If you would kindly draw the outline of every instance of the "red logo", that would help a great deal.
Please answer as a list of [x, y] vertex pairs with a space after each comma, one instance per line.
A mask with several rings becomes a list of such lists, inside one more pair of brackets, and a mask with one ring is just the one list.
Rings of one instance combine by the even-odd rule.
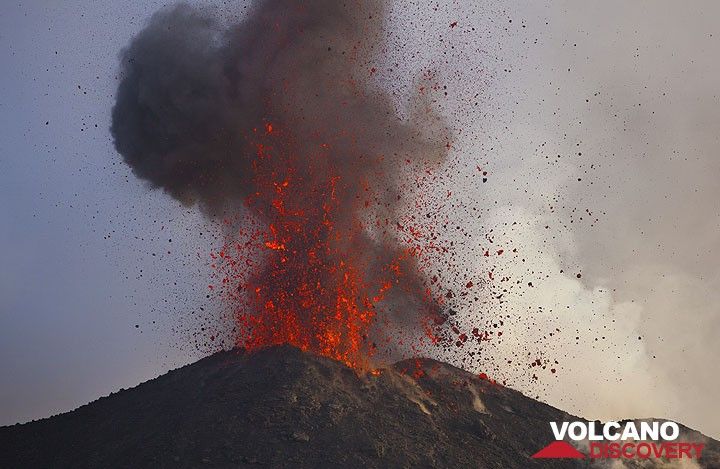
[[555, 441], [550, 444], [533, 455], [532, 458], [565, 458], [584, 459], [585, 455], [568, 443], [564, 441]]

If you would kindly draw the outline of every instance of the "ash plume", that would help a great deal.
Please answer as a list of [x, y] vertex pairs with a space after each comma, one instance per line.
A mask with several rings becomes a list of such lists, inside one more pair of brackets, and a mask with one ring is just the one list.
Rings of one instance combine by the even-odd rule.
[[[269, 122], [293, 130], [296, 138], [332, 141], [337, 149], [329, 157], [342, 173], [357, 180], [379, 165], [391, 168], [404, 158], [444, 159], [447, 135], [445, 129], [421, 128], [411, 122], [401, 122], [389, 98], [367, 83], [375, 51], [380, 50], [384, 4], [375, 0], [347, 3], [324, 0], [307, 1], [273, 0], [256, 3], [248, 17], [232, 27], [223, 27], [218, 20], [184, 4], [156, 12], [148, 24], [121, 54], [122, 80], [118, 88], [111, 129], [116, 148], [138, 176], [186, 203], [198, 202], [206, 209], [216, 208], [229, 200], [241, 198], [254, 190], [248, 167], [255, 156], [246, 139], [251, 129]], [[383, 171], [385, 187], [391, 187], [392, 171]], [[383, 161], [370, 162], [370, 156], [384, 155]], [[433, 140], [425, 136], [430, 132], [442, 137]], [[298, 141], [299, 151], [305, 142]]]
[[[380, 267], [396, 260], [403, 272], [403, 286], [385, 295], [386, 310], [418, 310], [424, 286], [415, 261], [401, 256], [403, 249], [387, 229], [394, 226], [399, 202], [406, 195], [398, 189], [406, 167], [436, 166], [446, 158], [450, 135], [442, 120], [429, 108], [427, 95], [420, 93], [408, 107], [410, 118], [401, 121], [390, 97], [371, 80], [381, 50], [386, 5], [383, 0], [365, 0], [356, 2], [269, 0], [255, 3], [245, 18], [224, 22], [184, 4], [159, 11], [121, 54], [121, 78], [113, 111], [111, 129], [116, 147], [135, 175], [187, 205], [198, 204], [211, 219], [249, 207], [252, 217], [265, 221], [275, 231], [289, 215], [302, 214], [297, 233], [293, 224], [265, 244], [291, 252], [296, 264], [311, 265], [317, 255], [315, 238], [334, 246], [321, 254], [325, 263], [344, 265], [346, 255], [354, 259], [365, 277], [379, 284]], [[281, 257], [282, 268], [265, 267], [252, 273], [254, 284], [271, 284], [274, 299], [301, 280]], [[312, 271], [315, 283], [339, 287], [340, 279]], [[396, 323], [417, 322], [417, 318], [395, 316]], [[332, 204], [333, 225], [328, 228], [327, 212]], [[376, 219], [359, 230], [357, 223]]]

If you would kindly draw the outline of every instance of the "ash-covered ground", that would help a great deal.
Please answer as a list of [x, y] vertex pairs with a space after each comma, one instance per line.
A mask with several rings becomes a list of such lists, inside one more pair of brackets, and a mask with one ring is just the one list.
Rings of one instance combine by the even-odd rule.
[[[248, 353], [238, 349], [221, 352], [132, 388], [121, 391], [64, 414], [25, 424], [0, 428], [0, 468], [25, 468], [258, 467], [468, 467], [493, 468], [562, 467], [605, 467], [590, 460], [533, 460], [530, 456], [554, 440], [548, 421], [576, 420], [567, 413], [455, 367], [429, 359], [406, 360], [384, 369], [360, 375], [340, 362], [310, 354], [285, 345]], [[705, 442], [700, 467], [720, 467], [720, 443], [683, 426], [680, 439]], [[638, 466], [628, 463], [623, 467], [667, 467], [657, 460], [645, 460]]]

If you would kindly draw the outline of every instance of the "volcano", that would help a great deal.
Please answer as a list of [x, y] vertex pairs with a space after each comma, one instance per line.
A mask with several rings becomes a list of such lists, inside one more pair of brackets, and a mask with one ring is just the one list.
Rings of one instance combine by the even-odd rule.
[[[218, 353], [127, 390], [122, 390], [70, 412], [38, 421], [0, 428], [0, 468], [165, 467], [462, 467], [499, 468], [552, 467], [593, 467], [590, 459], [530, 459], [533, 454], [554, 440], [548, 421], [576, 420], [573, 416], [500, 385], [444, 363], [428, 359], [406, 360], [362, 376], [341, 362], [286, 346], [276, 346], [249, 353], [239, 349]], [[682, 426], [681, 439], [705, 442], [701, 467], [720, 467], [720, 443]], [[644, 460], [642, 467], [653, 467], [653, 460]]]

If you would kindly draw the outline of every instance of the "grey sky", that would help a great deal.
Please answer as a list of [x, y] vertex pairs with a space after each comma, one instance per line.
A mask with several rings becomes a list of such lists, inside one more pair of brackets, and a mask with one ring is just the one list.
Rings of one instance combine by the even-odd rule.
[[[553, 346], [569, 354], [561, 374], [545, 388], [543, 396], [553, 404], [594, 418], [662, 416], [676, 419], [716, 436], [720, 433], [714, 366], [719, 357], [718, 241], [720, 222], [717, 144], [720, 34], [714, 22], [719, 13], [716, 2], [535, 2], [522, 5], [444, 3], [438, 11], [403, 0], [393, 11], [407, 42], [425, 43], [425, 52], [407, 62], [404, 49], [388, 50], [388, 62], [397, 61], [396, 77], [412, 76], [448, 43], [449, 23], [458, 20], [457, 34], [470, 25], [486, 31], [478, 44], [466, 45], [449, 60], [447, 81], [456, 96], [479, 94], [480, 106], [468, 112], [462, 98], [444, 108], [463, 129], [456, 145], [457, 157], [472, 170], [476, 161], [489, 161], [490, 183], [481, 189], [466, 187], [471, 197], [491, 208], [475, 227], [479, 240], [491, 226], [501, 231], [507, 221], [521, 221], [506, 237], [524, 248], [526, 263], [508, 261], [497, 269], [535, 283], [533, 289], [509, 297], [497, 314], [512, 311], [522, 318], [505, 334], [530, 342], [525, 326], [568, 329]], [[187, 342], [192, 321], [174, 311], [195, 309], [205, 295], [207, 268], [195, 258], [212, 244], [198, 212], [182, 208], [163, 193], [148, 191], [120, 162], [108, 135], [109, 116], [116, 84], [117, 54], [161, 2], [38, 2], [3, 4], [0, 14], [0, 248], [0, 425], [67, 410], [122, 387], [129, 387], [200, 355]], [[507, 378], [529, 393], [535, 392], [524, 371], [508, 369]], [[494, 350], [489, 362], [503, 363], [513, 347], [512, 340]], [[485, 259], [469, 259], [469, 268], [485, 271]], [[593, 344], [599, 330], [609, 338], [603, 346]], [[580, 222], [578, 213], [587, 209], [596, 214]], [[582, 345], [576, 345], [574, 328], [581, 329]], [[555, 313], [537, 313], [538, 304]]]
[[[170, 333], [161, 327], [151, 328], [152, 321], [161, 322], [164, 301], [177, 293], [166, 289], [167, 265], [152, 257], [152, 252], [164, 252], [168, 246], [161, 244], [176, 235], [176, 248], [181, 240], [183, 212], [159, 194], [148, 193], [117, 160], [107, 131], [114, 90], [117, 53], [159, 3], [146, 2], [48, 2], [5, 2], [0, 10], [0, 50], [3, 72], [0, 79], [0, 256], [3, 266], [0, 270], [0, 423], [8, 424], [67, 410], [120, 387], [128, 387], [192, 357], [168, 346]], [[175, 262], [171, 268], [183, 281], [192, 275]]]

